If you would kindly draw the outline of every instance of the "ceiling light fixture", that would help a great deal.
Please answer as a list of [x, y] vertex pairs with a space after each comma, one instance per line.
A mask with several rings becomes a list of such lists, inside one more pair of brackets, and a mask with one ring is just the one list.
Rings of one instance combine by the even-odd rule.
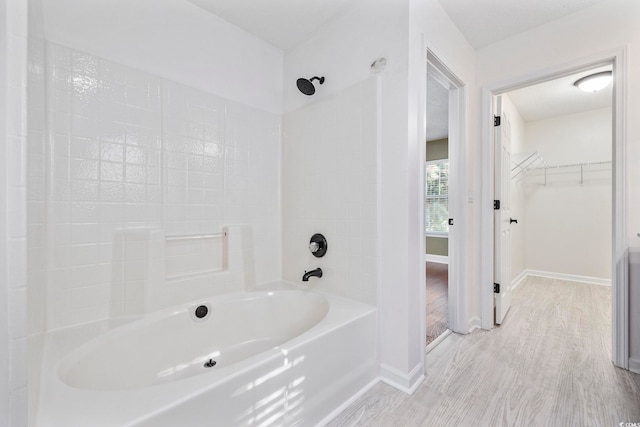
[[596, 92], [604, 88], [611, 83], [612, 79], [612, 71], [603, 71], [605, 72], [600, 72], [590, 75], [581, 78], [574, 83], [574, 85], [583, 91], [588, 92]]

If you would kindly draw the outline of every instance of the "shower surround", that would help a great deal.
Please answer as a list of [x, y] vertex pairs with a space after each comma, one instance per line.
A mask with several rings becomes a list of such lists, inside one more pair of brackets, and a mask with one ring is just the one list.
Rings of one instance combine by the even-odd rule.
[[[377, 78], [371, 78], [287, 114], [283, 117], [81, 51], [43, 40], [42, 44], [32, 43], [31, 60], [29, 187], [30, 305], [42, 309], [29, 311], [30, 332], [35, 338], [30, 347], [30, 417], [36, 421], [45, 412], [76, 403], [76, 398], [53, 405], [49, 398], [57, 382], [58, 363], [50, 357], [55, 347], [57, 361], [90, 338], [81, 331], [97, 327], [99, 335], [128, 322], [151, 317], [154, 311], [198, 298], [211, 298], [282, 280], [300, 283], [303, 270], [322, 266], [326, 276], [308, 283], [332, 301], [335, 294], [357, 300], [360, 308], [333, 326], [322, 327], [303, 340], [314, 353], [359, 354], [351, 361], [362, 368], [346, 382], [347, 372], [334, 373], [321, 356], [304, 368], [310, 385], [317, 376], [341, 384], [325, 403], [326, 394], [311, 386], [305, 398], [310, 405], [301, 416], [318, 421], [377, 379], [376, 347], [377, 261]], [[228, 264], [229, 237], [193, 240], [167, 239], [163, 237], [217, 233], [238, 223], [252, 232], [242, 245], [250, 244], [254, 256], [244, 272], [251, 278], [238, 288], [220, 280]], [[330, 250], [324, 259], [311, 258], [306, 246], [312, 233], [323, 232], [330, 241]], [[160, 413], [188, 394], [179, 380], [173, 397], [148, 411]], [[83, 337], [67, 348], [56, 348], [57, 337], [67, 334]], [[273, 362], [273, 350], [254, 357], [251, 367]], [[328, 320], [344, 314], [349, 301], [331, 307]], [[231, 391], [222, 384], [215, 388], [221, 399]], [[361, 337], [368, 337], [357, 351], [346, 343], [358, 343]], [[246, 366], [243, 379], [249, 382], [254, 374]], [[153, 249], [163, 241], [162, 257]], [[299, 347], [309, 362], [316, 358]], [[312, 164], [298, 161], [313, 158]]]
[[[224, 224], [243, 223], [252, 227], [256, 243], [256, 277], [260, 283], [280, 278], [280, 120], [279, 115], [259, 110], [144, 72], [53, 43], [47, 43], [45, 76], [48, 145], [45, 153], [46, 181], [46, 212], [43, 225], [46, 230], [47, 330], [56, 329], [106, 318], [109, 314], [109, 303], [115, 299], [122, 308], [135, 299], [148, 274], [143, 251], [132, 248], [122, 257], [115, 259], [114, 234], [119, 230], [144, 227], [163, 227], [167, 235], [219, 232]], [[175, 274], [204, 270], [221, 261], [220, 242], [167, 245], [167, 272]]]

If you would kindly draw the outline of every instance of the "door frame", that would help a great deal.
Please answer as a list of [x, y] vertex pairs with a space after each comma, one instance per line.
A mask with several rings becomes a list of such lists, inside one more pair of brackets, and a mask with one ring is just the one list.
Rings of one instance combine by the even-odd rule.
[[[449, 329], [458, 333], [468, 333], [466, 302], [467, 291], [461, 287], [466, 281], [467, 270], [462, 263], [465, 258], [466, 244], [467, 210], [465, 204], [465, 196], [467, 192], [466, 157], [465, 143], [466, 139], [466, 87], [450, 68], [445, 65], [431, 49], [427, 49], [427, 73], [449, 90], [449, 137], [449, 168], [454, 173], [449, 175], [449, 187], [454, 189], [454, 198], [450, 195], [448, 201], [449, 217], [454, 219], [454, 224], [448, 235], [449, 249], [448, 256], [449, 268], [448, 291], [448, 307]], [[424, 173], [424, 164], [426, 145], [426, 140], [421, 151], [422, 177], [420, 185], [424, 209], [425, 180]], [[423, 340], [426, 335], [426, 304], [421, 304], [421, 318], [424, 325], [423, 330]], [[423, 260], [425, 252], [425, 240], [423, 235], [421, 248]], [[421, 231], [424, 235], [424, 224]], [[424, 210], [421, 217], [424, 218]]]
[[493, 214], [494, 155], [493, 133], [494, 97], [514, 90], [566, 76], [603, 65], [613, 65], [612, 140], [612, 258], [612, 361], [617, 366], [628, 370], [629, 363], [629, 290], [627, 266], [626, 185], [626, 166], [625, 161], [626, 139], [626, 95], [627, 49], [624, 47], [541, 70], [495, 83], [482, 88], [482, 142], [481, 151], [482, 165], [488, 165], [482, 169], [481, 246], [481, 320], [482, 328], [488, 330], [493, 329], [493, 274], [494, 256], [493, 251], [494, 233]]

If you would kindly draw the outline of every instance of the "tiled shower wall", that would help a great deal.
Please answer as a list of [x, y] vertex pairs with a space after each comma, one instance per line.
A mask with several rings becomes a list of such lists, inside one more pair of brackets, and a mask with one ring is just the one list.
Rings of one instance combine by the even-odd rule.
[[[375, 305], [377, 301], [378, 271], [377, 225], [378, 159], [377, 120], [377, 79], [372, 77], [347, 89], [286, 114], [283, 121], [283, 222], [286, 226], [283, 241], [284, 279], [300, 283], [303, 272], [320, 267], [323, 271], [323, 278], [311, 278], [307, 284], [312, 287]], [[308, 248], [309, 240], [314, 233], [322, 233], [328, 240], [328, 253], [322, 258], [313, 257]]]
[[[46, 195], [47, 329], [53, 329], [108, 317], [112, 282], [122, 282], [117, 272], [139, 278], [146, 276], [145, 263], [140, 261], [133, 272], [113, 267], [113, 233], [124, 228], [163, 227], [167, 235], [219, 232], [224, 224], [249, 224], [253, 229], [257, 283], [280, 279], [280, 116], [266, 112], [59, 45], [47, 43], [46, 77], [48, 130]], [[194, 263], [181, 252], [182, 260], [176, 258], [169, 264], [179, 271], [181, 262]]]

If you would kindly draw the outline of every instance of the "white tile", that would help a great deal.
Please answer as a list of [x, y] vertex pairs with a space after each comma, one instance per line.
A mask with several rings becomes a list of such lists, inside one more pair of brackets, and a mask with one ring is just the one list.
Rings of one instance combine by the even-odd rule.
[[11, 426], [24, 427], [28, 426], [28, 394], [26, 385], [16, 390], [12, 390], [10, 397], [11, 415]]
[[100, 151], [99, 142], [98, 140], [75, 136], [71, 136], [70, 146], [71, 156], [75, 158], [84, 159], [98, 160]]
[[106, 204], [110, 204], [109, 202], [115, 203], [118, 202], [122, 202], [125, 200], [124, 191], [124, 184], [120, 182], [111, 182], [101, 181], [99, 185], [100, 185], [99, 194], [99, 200], [102, 202], [107, 202]]
[[98, 209], [98, 204], [94, 202], [71, 202], [71, 222], [78, 223], [97, 223], [99, 218], [97, 207]]
[[128, 183], [124, 184], [125, 196], [124, 200], [129, 203], [144, 203], [146, 200], [146, 186], [139, 184]]
[[[99, 198], [99, 186], [97, 181], [91, 180], [78, 179], [76, 180], [72, 180], [70, 184], [70, 195], [71, 199], [79, 201], [97, 201]], [[97, 163], [96, 165], [96, 174], [97, 172]], [[91, 166], [89, 166], [89, 170], [91, 170]]]
[[[98, 268], [95, 264], [93, 265], [75, 266], [71, 269], [70, 274], [71, 275], [70, 279], [69, 288], [79, 288], [99, 284], [98, 272]], [[72, 302], [69, 303], [72, 308], [74, 306]]]
[[20, 289], [10, 289], [8, 296], [8, 316], [10, 324], [9, 332], [12, 341], [26, 337], [27, 333], [27, 301], [26, 299], [27, 295], [26, 288], [22, 288]]
[[92, 265], [97, 263], [99, 259], [98, 254], [98, 245], [94, 243], [89, 244], [75, 244], [70, 246], [71, 262], [71, 266], [79, 266]]
[[68, 245], [60, 245], [54, 247], [54, 250], [50, 253], [48, 257], [50, 261], [52, 269], [63, 269], [68, 268], [71, 264], [71, 247]]
[[142, 203], [136, 204], [128, 203], [124, 205], [125, 211], [125, 221], [134, 222], [143, 222], [148, 220], [147, 214], [148, 214], [147, 204]]
[[124, 273], [125, 281], [134, 281], [145, 280], [147, 276], [146, 265], [146, 261], [130, 261], [125, 257], [124, 269]]
[[[53, 291], [61, 289], [68, 288], [71, 286], [71, 274], [69, 268], [51, 268], [48, 273], [49, 285], [49, 289]], [[55, 299], [55, 292], [52, 292], [50, 303], [51, 302], [53, 307], [57, 307], [58, 300]]]
[[[100, 180], [103, 181], [120, 182], [124, 182], [124, 165], [120, 163], [115, 163], [104, 161], [100, 162]], [[101, 188], [105, 188], [101, 184]]]
[[70, 176], [71, 180], [98, 180], [98, 162], [94, 160], [80, 159], [72, 158], [70, 161]]
[[71, 223], [71, 244], [83, 244], [94, 243], [98, 242], [98, 233], [99, 227], [97, 223]]
[[146, 183], [147, 179], [146, 166], [126, 164], [125, 169], [125, 182], [132, 183], [136, 183], [141, 184]]

